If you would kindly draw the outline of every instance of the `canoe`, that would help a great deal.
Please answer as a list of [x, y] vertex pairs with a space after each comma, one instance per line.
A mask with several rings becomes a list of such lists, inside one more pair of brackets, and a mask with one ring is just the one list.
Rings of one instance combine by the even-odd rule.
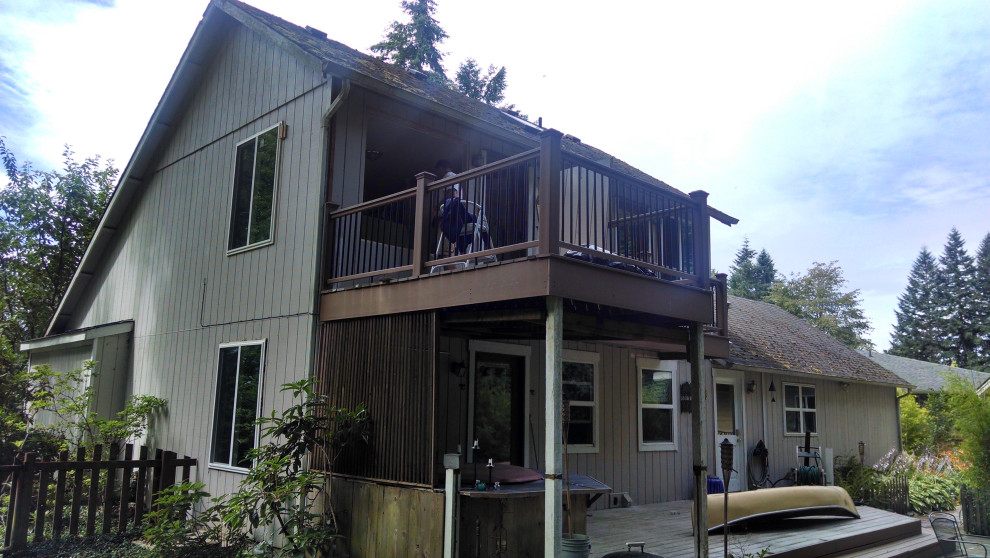
[[[838, 486], [792, 486], [730, 493], [728, 499], [728, 526], [751, 520], [781, 519], [811, 516], [829, 516], [853, 518], [861, 518], [851, 498], [843, 488]], [[724, 494], [712, 494], [707, 497], [709, 531], [723, 527]]]

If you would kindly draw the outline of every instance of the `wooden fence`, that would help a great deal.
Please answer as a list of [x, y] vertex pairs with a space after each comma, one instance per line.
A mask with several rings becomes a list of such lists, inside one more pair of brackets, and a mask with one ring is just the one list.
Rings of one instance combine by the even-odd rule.
[[898, 474], [866, 490], [863, 498], [867, 505], [901, 514], [906, 514], [910, 511], [909, 488], [908, 477], [904, 474]]
[[966, 533], [975, 535], [990, 536], [990, 490], [986, 489], [980, 490], [962, 486], [960, 493], [961, 515]]
[[91, 536], [97, 533], [124, 532], [130, 527], [139, 528], [144, 514], [154, 505], [158, 492], [175, 484], [178, 470], [182, 481], [190, 480], [190, 468], [197, 465], [197, 460], [189, 457], [180, 458], [172, 451], [154, 450], [154, 458], [149, 458], [149, 448], [141, 446], [135, 460], [133, 444], [127, 444], [120, 453], [118, 446], [111, 446], [105, 457], [102, 445], [94, 445], [92, 454], [88, 456], [84, 448], [78, 448], [74, 460], [69, 460], [69, 451], [64, 451], [53, 461], [38, 460], [35, 454], [26, 454], [14, 465], [0, 466], [0, 480], [4, 480], [3, 491], [9, 491], [6, 508], [0, 507], [3, 513], [4, 551], [26, 547], [29, 540], [39, 542], [49, 537], [58, 540], [66, 534], [71, 537]]

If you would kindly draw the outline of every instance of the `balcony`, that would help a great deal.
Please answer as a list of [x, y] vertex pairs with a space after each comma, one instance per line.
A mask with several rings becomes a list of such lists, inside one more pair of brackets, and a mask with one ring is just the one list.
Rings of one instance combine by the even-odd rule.
[[[712, 281], [709, 276], [709, 209], [704, 191], [687, 195], [623, 174], [604, 165], [562, 150], [559, 132], [544, 131], [538, 148], [438, 181], [426, 172], [418, 176], [416, 187], [368, 202], [328, 213], [321, 319], [325, 321], [391, 313], [466, 306], [554, 296], [657, 317], [662, 325], [675, 326], [690, 322], [707, 323], [712, 333], [725, 336], [724, 281]], [[462, 213], [451, 223], [452, 207]]]

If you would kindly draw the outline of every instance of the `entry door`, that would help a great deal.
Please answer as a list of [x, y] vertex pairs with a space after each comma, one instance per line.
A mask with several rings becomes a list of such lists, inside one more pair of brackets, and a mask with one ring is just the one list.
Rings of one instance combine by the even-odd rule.
[[715, 430], [714, 451], [715, 459], [713, 465], [719, 477], [723, 477], [721, 462], [721, 451], [720, 444], [726, 439], [734, 445], [733, 460], [733, 468], [736, 472], [732, 473], [727, 487], [730, 492], [744, 490], [746, 484], [744, 480], [748, 469], [745, 460], [746, 453], [744, 447], [745, 442], [743, 438], [743, 421], [742, 378], [738, 376], [724, 376], [716, 374], [715, 383]]
[[475, 463], [486, 463], [490, 458], [496, 463], [508, 463], [524, 467], [525, 433], [525, 357], [515, 355], [483, 352], [476, 352], [474, 358], [471, 429], [472, 433], [469, 448], [473, 448], [473, 441], [477, 440], [479, 450], [470, 450], [469, 456]]

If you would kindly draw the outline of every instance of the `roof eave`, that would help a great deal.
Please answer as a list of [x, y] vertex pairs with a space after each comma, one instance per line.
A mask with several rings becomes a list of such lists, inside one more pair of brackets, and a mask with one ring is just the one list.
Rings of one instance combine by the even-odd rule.
[[218, 8], [212, 1], [200, 21], [138, 143], [107, 205], [106, 209], [62, 298], [45, 331], [46, 336], [53, 334], [71, 318], [74, 306], [96, 271], [100, 257], [116, 232], [122, 218], [127, 215], [129, 206], [143, 180], [143, 175], [159, 143], [168, 132], [171, 124], [168, 118], [193, 86], [194, 79], [188, 79], [187, 73], [202, 70], [206, 58], [199, 56], [201, 51], [210, 52], [205, 46], [213, 39], [208, 29], [217, 20], [213, 15]]

